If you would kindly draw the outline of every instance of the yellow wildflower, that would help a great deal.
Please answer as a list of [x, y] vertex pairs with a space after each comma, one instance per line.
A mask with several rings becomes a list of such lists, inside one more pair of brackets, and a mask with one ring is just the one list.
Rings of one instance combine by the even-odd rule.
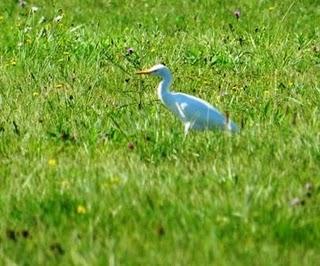
[[69, 189], [70, 187], [70, 182], [66, 180], [63, 180], [61, 183], [61, 187], [64, 189]]
[[270, 96], [270, 91], [269, 90], [265, 90], [264, 93], [265, 96]]
[[52, 167], [56, 166], [57, 162], [55, 159], [49, 159], [48, 161], [48, 165]]
[[117, 176], [115, 176], [110, 179], [110, 183], [114, 185], [119, 185], [121, 182], [121, 178]]
[[119, 186], [121, 183], [122, 179], [118, 176], [114, 176], [109, 178], [104, 182], [103, 181], [102, 186], [105, 190], [106, 189]]
[[85, 214], [87, 210], [86, 209], [83, 205], [78, 205], [77, 208], [77, 210], [76, 210], [78, 214]]
[[229, 223], [230, 221], [231, 220], [227, 217], [225, 216], [218, 216], [216, 219], [216, 221], [220, 224], [225, 225]]
[[56, 89], [60, 89], [64, 87], [64, 85], [62, 84], [56, 84], [55, 87]]

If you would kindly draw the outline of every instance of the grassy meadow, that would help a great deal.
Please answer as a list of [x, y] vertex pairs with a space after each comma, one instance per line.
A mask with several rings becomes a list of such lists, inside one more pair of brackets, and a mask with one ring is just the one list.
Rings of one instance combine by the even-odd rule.
[[[133, 0], [125, 1], [101, 0], [49, 0], [29, 0], [26, 5], [11, 1], [0, 1], [0, 265], [319, 265], [320, 257], [320, 36], [320, 5], [315, 1], [270, 0], [214, 1]], [[191, 133], [184, 141], [183, 125], [164, 108], [156, 94], [157, 78], [136, 76], [136, 71], [163, 61], [172, 70], [174, 77], [173, 90], [186, 92], [203, 98], [231, 116], [242, 128], [239, 134], [232, 135], [222, 132]]]

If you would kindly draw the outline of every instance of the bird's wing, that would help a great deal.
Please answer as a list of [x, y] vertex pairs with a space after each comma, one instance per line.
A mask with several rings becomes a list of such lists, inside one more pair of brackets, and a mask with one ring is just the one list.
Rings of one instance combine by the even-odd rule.
[[185, 107], [184, 103], [180, 104], [177, 102], [175, 103], [178, 111], [181, 117], [181, 118], [185, 119], [186, 116], [185, 115], [183, 111]]
[[217, 125], [223, 125], [225, 121], [225, 116], [209, 103], [201, 99], [187, 94], [181, 93], [176, 93], [178, 101], [176, 104], [180, 113], [183, 113], [184, 119], [191, 121], [197, 121], [198, 124], [207, 124], [211, 122]]

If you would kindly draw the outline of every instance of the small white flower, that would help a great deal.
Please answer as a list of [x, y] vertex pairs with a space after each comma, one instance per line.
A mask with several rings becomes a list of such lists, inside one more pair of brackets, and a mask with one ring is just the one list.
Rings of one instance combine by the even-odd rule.
[[46, 18], [43, 16], [39, 19], [38, 24], [42, 24], [42, 23], [46, 22]]
[[19, 4], [21, 7], [25, 7], [27, 4], [27, 2], [23, 0], [19, 0]]
[[64, 15], [58, 15], [58, 16], [54, 18], [54, 22], [58, 23], [62, 20], [63, 16]]
[[24, 31], [24, 33], [31, 31], [33, 29], [29, 26], [25, 27], [23, 31]]
[[32, 6], [31, 9], [32, 12], [35, 13], [40, 9], [36, 6]]

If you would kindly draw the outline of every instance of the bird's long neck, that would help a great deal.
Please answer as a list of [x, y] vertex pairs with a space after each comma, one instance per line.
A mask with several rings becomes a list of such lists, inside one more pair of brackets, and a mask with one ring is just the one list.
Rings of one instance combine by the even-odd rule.
[[170, 98], [169, 95], [170, 97], [171, 91], [170, 93], [170, 88], [172, 81], [172, 77], [170, 73], [169, 72], [162, 76], [163, 80], [159, 83], [157, 90], [158, 96], [161, 101], [165, 104], [167, 104]]

